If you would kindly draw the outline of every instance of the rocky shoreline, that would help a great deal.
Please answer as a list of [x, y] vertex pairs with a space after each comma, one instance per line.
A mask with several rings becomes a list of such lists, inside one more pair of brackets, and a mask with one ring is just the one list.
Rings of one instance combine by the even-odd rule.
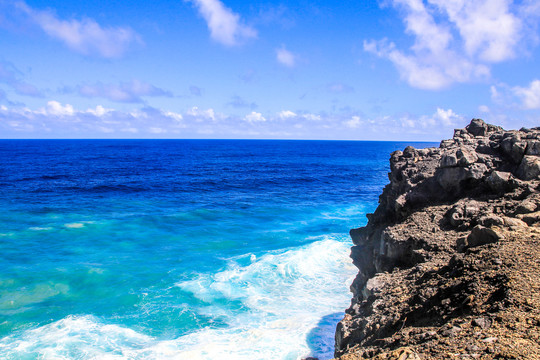
[[507, 131], [474, 118], [465, 129], [456, 130], [453, 139], [442, 141], [439, 148], [419, 149], [408, 147], [391, 155], [389, 176], [390, 182], [384, 189], [375, 212], [369, 215], [366, 227], [350, 230], [353, 243], [351, 256], [359, 271], [351, 287], [353, 298], [344, 318], [337, 326], [335, 356], [340, 360], [364, 359], [540, 359], [540, 128]]

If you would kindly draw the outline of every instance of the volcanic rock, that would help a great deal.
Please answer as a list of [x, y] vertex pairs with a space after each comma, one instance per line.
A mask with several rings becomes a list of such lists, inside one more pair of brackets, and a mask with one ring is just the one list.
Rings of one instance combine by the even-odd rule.
[[343, 360], [362, 359], [540, 359], [540, 128], [507, 131], [474, 118], [466, 128], [455, 130], [453, 139], [441, 141], [439, 148], [421, 149], [408, 148], [391, 154], [389, 180], [379, 199], [379, 205], [373, 214], [368, 215], [368, 225], [350, 232], [354, 245], [351, 250], [351, 256], [359, 271], [351, 287], [353, 298], [344, 318], [336, 328], [335, 357]]

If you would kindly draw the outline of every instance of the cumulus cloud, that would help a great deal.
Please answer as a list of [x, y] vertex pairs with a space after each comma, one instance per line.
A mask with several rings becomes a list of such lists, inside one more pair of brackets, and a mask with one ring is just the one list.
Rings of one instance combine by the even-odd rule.
[[256, 30], [249, 26], [241, 23], [240, 16], [227, 7], [220, 0], [188, 0], [195, 4], [200, 14], [205, 20], [210, 31], [211, 38], [220, 43], [227, 46], [233, 46], [241, 44], [246, 40], [257, 36]]
[[517, 86], [512, 89], [514, 95], [518, 97], [521, 101], [522, 107], [526, 109], [540, 109], [540, 80], [533, 80], [528, 87], [521, 87]]
[[73, 106], [69, 104], [62, 105], [62, 104], [56, 101], [48, 101], [47, 106], [43, 111], [45, 114], [59, 116], [71, 116], [75, 114], [75, 112]]
[[41, 92], [34, 86], [20, 79], [20, 72], [11, 63], [5, 62], [0, 61], [0, 83], [3, 83], [13, 88], [17, 94], [29, 96], [38, 97], [42, 96]]
[[113, 111], [113, 109], [107, 109], [100, 105], [97, 105], [95, 109], [88, 109], [86, 112], [94, 115], [100, 117], [108, 113]]
[[347, 120], [345, 123], [346, 126], [350, 128], [357, 128], [361, 126], [362, 122], [361, 118], [358, 116], [352, 116], [351, 119]]
[[255, 112], [254, 111], [244, 117], [244, 120], [250, 123], [263, 122], [267, 121], [266, 120], [266, 119], [261, 113]]
[[216, 119], [216, 115], [215, 111], [211, 108], [205, 110], [201, 109], [198, 109], [200, 108], [196, 106], [191, 108], [186, 112], [186, 115], [198, 121], [210, 120], [215, 121]]
[[85, 109], [51, 99], [46, 105], [35, 110], [24, 107], [0, 105], [0, 137], [21, 137], [26, 138], [47, 136], [52, 137], [84, 138], [93, 137], [138, 137], [197, 138], [204, 137], [227, 138], [280, 138], [390, 140], [434, 140], [451, 136], [452, 130], [466, 125], [466, 120], [452, 109], [438, 108], [430, 115], [409, 115], [383, 116], [371, 118], [350, 109], [328, 114], [299, 113], [288, 110], [284, 110], [273, 114], [265, 114], [253, 111], [242, 117], [224, 115], [211, 109], [189, 108], [180, 112], [155, 108], [147, 106], [126, 110], [109, 109], [99, 105]]
[[449, 109], [445, 110], [441, 108], [437, 108], [435, 113], [433, 117], [437, 123], [447, 127], [457, 126], [461, 120], [462, 122], [464, 118], [464, 117], [456, 113], [451, 109]]
[[296, 118], [297, 116], [297, 114], [289, 110], [283, 110], [278, 113], [278, 117], [283, 120], [292, 118]]
[[178, 134], [180, 130], [186, 127], [183, 114], [149, 107], [145, 107], [127, 112], [106, 108], [101, 105], [84, 110], [75, 108], [73, 105], [52, 100], [47, 102], [45, 106], [34, 110], [26, 107], [14, 107], [0, 106], [0, 133], [32, 132], [39, 137], [46, 132], [58, 136], [65, 133], [69, 137], [76, 137], [101, 136], [98, 134], [115, 134], [122, 137], [137, 134], [142, 134], [148, 136], [170, 134]]
[[84, 18], [80, 20], [72, 19], [67, 20], [61, 19], [51, 10], [41, 10], [33, 9], [24, 2], [16, 2], [16, 7], [29, 17], [30, 20], [37, 25], [50, 37], [60, 41], [73, 51], [86, 55], [97, 56], [107, 58], [114, 58], [122, 56], [128, 49], [133, 44], [141, 41], [139, 35], [129, 27], [104, 27], [91, 18]]
[[516, 57], [521, 43], [525, 36], [524, 20], [518, 6], [511, 7], [511, 0], [480, 0], [476, 1], [458, 0], [451, 1], [435, 0], [393, 0], [389, 2], [401, 12], [406, 28], [406, 32], [414, 37], [414, 42], [408, 51], [401, 50], [392, 42], [385, 39], [377, 41], [372, 40], [364, 42], [364, 50], [390, 60], [397, 68], [402, 78], [414, 87], [433, 90], [444, 88], [454, 83], [463, 83], [484, 78], [490, 76], [490, 64], [505, 61]]
[[279, 63], [287, 67], [294, 67], [296, 63], [296, 57], [293, 53], [289, 51], [284, 47], [284, 46], [276, 50], [276, 58]]
[[80, 95], [91, 98], [100, 97], [119, 102], [134, 103], [139, 103], [143, 101], [142, 96], [161, 96], [172, 97], [173, 95], [170, 91], [164, 90], [146, 82], [135, 80], [128, 82], [123, 82], [119, 84], [107, 84], [99, 83], [91, 85], [82, 85], [78, 86], [77, 90]]

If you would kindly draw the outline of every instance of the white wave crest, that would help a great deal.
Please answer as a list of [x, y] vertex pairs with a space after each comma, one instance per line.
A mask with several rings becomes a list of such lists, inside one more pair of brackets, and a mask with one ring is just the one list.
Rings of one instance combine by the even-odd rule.
[[[324, 237], [306, 246], [256, 257], [249, 254], [231, 260], [224, 271], [213, 274], [202, 274], [196, 279], [176, 284], [202, 301], [206, 304], [194, 310], [218, 320], [228, 326], [217, 328], [208, 328], [171, 340], [160, 340], [121, 326], [106, 324], [91, 316], [71, 316], [56, 322], [1, 339], [0, 344], [0, 353], [7, 354], [6, 359], [36, 358], [51, 359], [223, 359], [300, 359], [307, 356], [315, 356], [322, 360], [332, 358], [335, 326], [341, 317], [350, 300], [348, 288], [356, 271], [348, 256], [350, 244], [337, 236]], [[235, 308], [232, 303], [241, 304], [241, 309]]]

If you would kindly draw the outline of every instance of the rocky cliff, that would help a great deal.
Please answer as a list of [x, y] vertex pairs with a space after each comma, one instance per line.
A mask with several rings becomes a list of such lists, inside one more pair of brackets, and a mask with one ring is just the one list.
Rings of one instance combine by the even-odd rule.
[[351, 305], [336, 331], [336, 359], [540, 359], [540, 128], [507, 131], [475, 118], [465, 129], [456, 130], [453, 139], [442, 141], [439, 148], [419, 149], [408, 147], [391, 155], [389, 183], [384, 189], [374, 214], [369, 214], [367, 227], [350, 230], [353, 241], [351, 256], [359, 271], [351, 287], [353, 297]]

